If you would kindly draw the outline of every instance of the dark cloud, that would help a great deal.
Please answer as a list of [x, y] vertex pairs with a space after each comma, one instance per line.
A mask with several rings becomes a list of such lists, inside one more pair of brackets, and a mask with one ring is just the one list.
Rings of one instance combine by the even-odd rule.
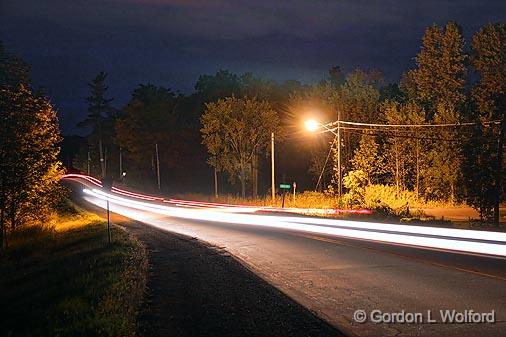
[[322, 79], [331, 65], [339, 65], [348, 70], [358, 67], [382, 69], [391, 81], [397, 80], [401, 73], [412, 66], [425, 27], [434, 23], [442, 24], [451, 19], [461, 24], [467, 39], [476, 30], [485, 23], [503, 20], [506, 7], [504, 1], [403, 1], [399, 0], [311, 1], [295, 0], [289, 1], [207, 0], [54, 0], [50, 1], [30, 0], [20, 0], [0, 3], [0, 37], [8, 48], [32, 64], [35, 83], [46, 87], [61, 112], [64, 130], [72, 131], [85, 112], [86, 83], [101, 69], [110, 73], [110, 89], [119, 106], [125, 103], [131, 90], [139, 83], [148, 81], [189, 92], [200, 73], [211, 73], [223, 67], [238, 72], [251, 71], [276, 80], [293, 79], [312, 81]]

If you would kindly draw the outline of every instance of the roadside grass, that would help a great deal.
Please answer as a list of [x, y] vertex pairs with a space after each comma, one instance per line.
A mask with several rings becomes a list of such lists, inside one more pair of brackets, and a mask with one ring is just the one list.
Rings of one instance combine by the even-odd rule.
[[[467, 206], [462, 204], [455, 205], [449, 202], [429, 200], [425, 202], [422, 198], [418, 198], [414, 192], [410, 191], [401, 191], [396, 194], [395, 187], [384, 185], [371, 185], [365, 188], [364, 199], [362, 207], [365, 208], [388, 207], [394, 211], [401, 210], [407, 203], [411, 207], [417, 208], [440, 207], [454, 207]], [[337, 196], [321, 192], [307, 191], [296, 194], [294, 199], [292, 191], [286, 193], [285, 198], [285, 207], [304, 208], [350, 208], [350, 206], [340, 201]], [[199, 194], [182, 194], [174, 196], [177, 198], [202, 201], [245, 205], [260, 206], [272, 206], [281, 207], [283, 200], [283, 195], [277, 194], [274, 202], [270, 195], [255, 197], [257, 198], [249, 197], [243, 198], [236, 195], [222, 195], [215, 197], [211, 195]]]
[[[371, 185], [366, 188], [364, 196], [364, 208], [373, 210], [373, 215], [349, 214], [345, 213], [325, 216], [326, 217], [374, 222], [403, 223], [408, 223], [412, 225], [471, 229], [476, 228], [494, 230], [505, 230], [504, 225], [497, 227], [492, 224], [477, 220], [470, 219], [465, 221], [450, 220], [426, 214], [422, 208], [449, 208], [453, 209], [469, 207], [464, 204], [453, 204], [449, 202], [437, 201], [425, 201], [417, 197], [413, 191], [403, 191], [396, 195], [395, 187], [380, 185]], [[294, 199], [292, 193], [286, 193], [285, 198], [285, 207], [316, 209], [333, 208], [349, 209], [347, 205], [340, 204], [339, 197], [324, 193], [308, 191], [296, 194]], [[244, 198], [233, 195], [221, 195], [217, 197], [201, 194], [175, 195], [175, 198], [190, 200], [254, 206], [271, 206], [282, 207], [282, 196], [276, 194], [276, 200], [272, 201], [271, 196], [262, 196], [255, 198]], [[307, 215], [316, 215], [309, 212]]]
[[0, 336], [138, 336], [137, 315], [146, 284], [147, 261], [146, 251], [142, 244], [119, 227], [112, 226], [112, 245], [107, 244], [107, 223], [97, 216], [81, 211], [73, 214], [54, 216], [45, 226], [26, 226], [13, 233], [9, 238], [8, 248], [0, 253], [0, 315], [2, 322], [0, 326]]

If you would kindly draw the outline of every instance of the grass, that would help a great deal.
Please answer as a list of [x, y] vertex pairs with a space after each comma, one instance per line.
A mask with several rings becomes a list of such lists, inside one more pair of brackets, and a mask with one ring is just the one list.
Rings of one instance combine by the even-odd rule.
[[[456, 205], [446, 201], [423, 200], [422, 198], [418, 198], [414, 192], [410, 191], [401, 191], [397, 193], [395, 187], [384, 185], [370, 185], [365, 188], [364, 203], [363, 208], [374, 208], [380, 204], [389, 207], [394, 210], [403, 208], [408, 202], [411, 207], [423, 208], [432, 207], [452, 207], [467, 206], [463, 204]], [[292, 190], [285, 195], [285, 207], [306, 208], [348, 208], [349, 206], [345, 204], [341, 204], [337, 196], [321, 192], [307, 191], [298, 194], [293, 198]], [[217, 197], [201, 194], [184, 194], [174, 196], [177, 198], [203, 201], [262, 206], [282, 206], [282, 195], [277, 194], [274, 203], [270, 195], [255, 197], [257, 198], [248, 197], [244, 198], [233, 195], [221, 195]]]
[[[427, 214], [420, 208], [463, 208], [468, 206], [461, 204], [455, 205], [449, 202], [439, 201], [425, 201], [417, 197], [413, 191], [402, 191], [396, 194], [395, 187], [382, 185], [369, 185], [365, 191], [363, 208], [372, 209], [374, 215], [358, 215], [348, 214], [328, 215], [334, 218], [354, 219], [364, 221], [373, 221], [399, 223], [409, 223], [414, 225], [450, 227], [468, 229], [474, 228], [498, 230], [504, 230], [503, 227], [499, 228], [487, 223], [475, 220], [471, 221], [460, 221], [436, 218]], [[347, 205], [340, 204], [338, 197], [324, 193], [308, 191], [296, 194], [295, 200], [290, 192], [285, 195], [285, 207], [316, 209], [329, 208], [348, 208]], [[174, 197], [182, 199], [244, 205], [261, 206], [282, 206], [282, 196], [277, 195], [274, 203], [270, 195], [254, 198], [243, 198], [231, 195], [222, 195], [217, 198], [213, 196], [200, 194], [185, 194]], [[408, 215], [406, 205], [409, 205], [410, 211]]]
[[0, 326], [0, 336], [138, 336], [137, 314], [145, 288], [147, 267], [147, 257], [145, 248], [135, 239], [119, 227], [112, 226], [113, 243], [109, 246], [107, 242], [107, 226], [101, 218], [83, 212], [67, 216], [57, 216], [45, 226], [29, 226], [15, 232], [9, 239], [9, 247], [0, 254], [0, 316], [3, 322]]

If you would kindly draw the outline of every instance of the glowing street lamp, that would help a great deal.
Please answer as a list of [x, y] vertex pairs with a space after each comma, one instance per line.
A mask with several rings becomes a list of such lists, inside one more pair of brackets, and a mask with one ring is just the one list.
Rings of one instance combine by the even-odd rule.
[[337, 133], [332, 129], [325, 125], [313, 119], [305, 120], [305, 126], [308, 131], [313, 132], [319, 129], [320, 126], [333, 134], [337, 137], [338, 145], [338, 180], [339, 178], [338, 185], [338, 194], [340, 198], [342, 193], [341, 170], [341, 141], [340, 124], [340, 120], [337, 121]]
[[308, 131], [312, 132], [316, 131], [319, 127], [319, 125], [320, 123], [313, 119], [312, 119], [305, 121], [305, 126]]

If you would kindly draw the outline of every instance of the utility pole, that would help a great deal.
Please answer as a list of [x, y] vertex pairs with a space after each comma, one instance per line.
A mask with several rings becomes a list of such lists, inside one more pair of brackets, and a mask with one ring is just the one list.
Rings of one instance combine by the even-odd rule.
[[99, 156], [101, 171], [101, 177], [102, 179], [105, 178], [106, 174], [105, 164], [103, 147], [101, 129], [99, 129]]
[[88, 144], [87, 160], [87, 175], [90, 176], [90, 163], [91, 159], [90, 154], [90, 147]]
[[108, 240], [109, 246], [111, 243], [111, 239], [110, 222], [110, 212], [109, 199], [107, 199], [107, 220], [108, 236]]
[[218, 196], [218, 184], [217, 169], [218, 168], [214, 167], [214, 186], [215, 198], [219, 197]]
[[338, 180], [339, 178], [338, 187], [338, 194], [339, 198], [341, 198], [342, 192], [342, 186], [341, 167], [341, 133], [340, 128], [340, 110], [338, 107], [338, 113], [337, 128], [338, 148]]
[[274, 204], [275, 198], [275, 166], [274, 139], [274, 132], [271, 132], [271, 188], [272, 200]]
[[495, 183], [495, 190], [494, 215], [494, 224], [499, 227], [500, 223], [500, 204], [501, 190], [502, 168], [503, 141], [506, 125], [506, 112], [503, 112], [503, 117], [500, 126], [497, 144], [497, 157]]
[[122, 156], [122, 149], [120, 146], [119, 151], [119, 178], [122, 179], [123, 173]]
[[160, 192], [161, 187], [160, 180], [160, 167], [159, 158], [158, 145], [156, 142], [155, 147], [156, 154], [157, 172], [157, 177], [158, 189]]

